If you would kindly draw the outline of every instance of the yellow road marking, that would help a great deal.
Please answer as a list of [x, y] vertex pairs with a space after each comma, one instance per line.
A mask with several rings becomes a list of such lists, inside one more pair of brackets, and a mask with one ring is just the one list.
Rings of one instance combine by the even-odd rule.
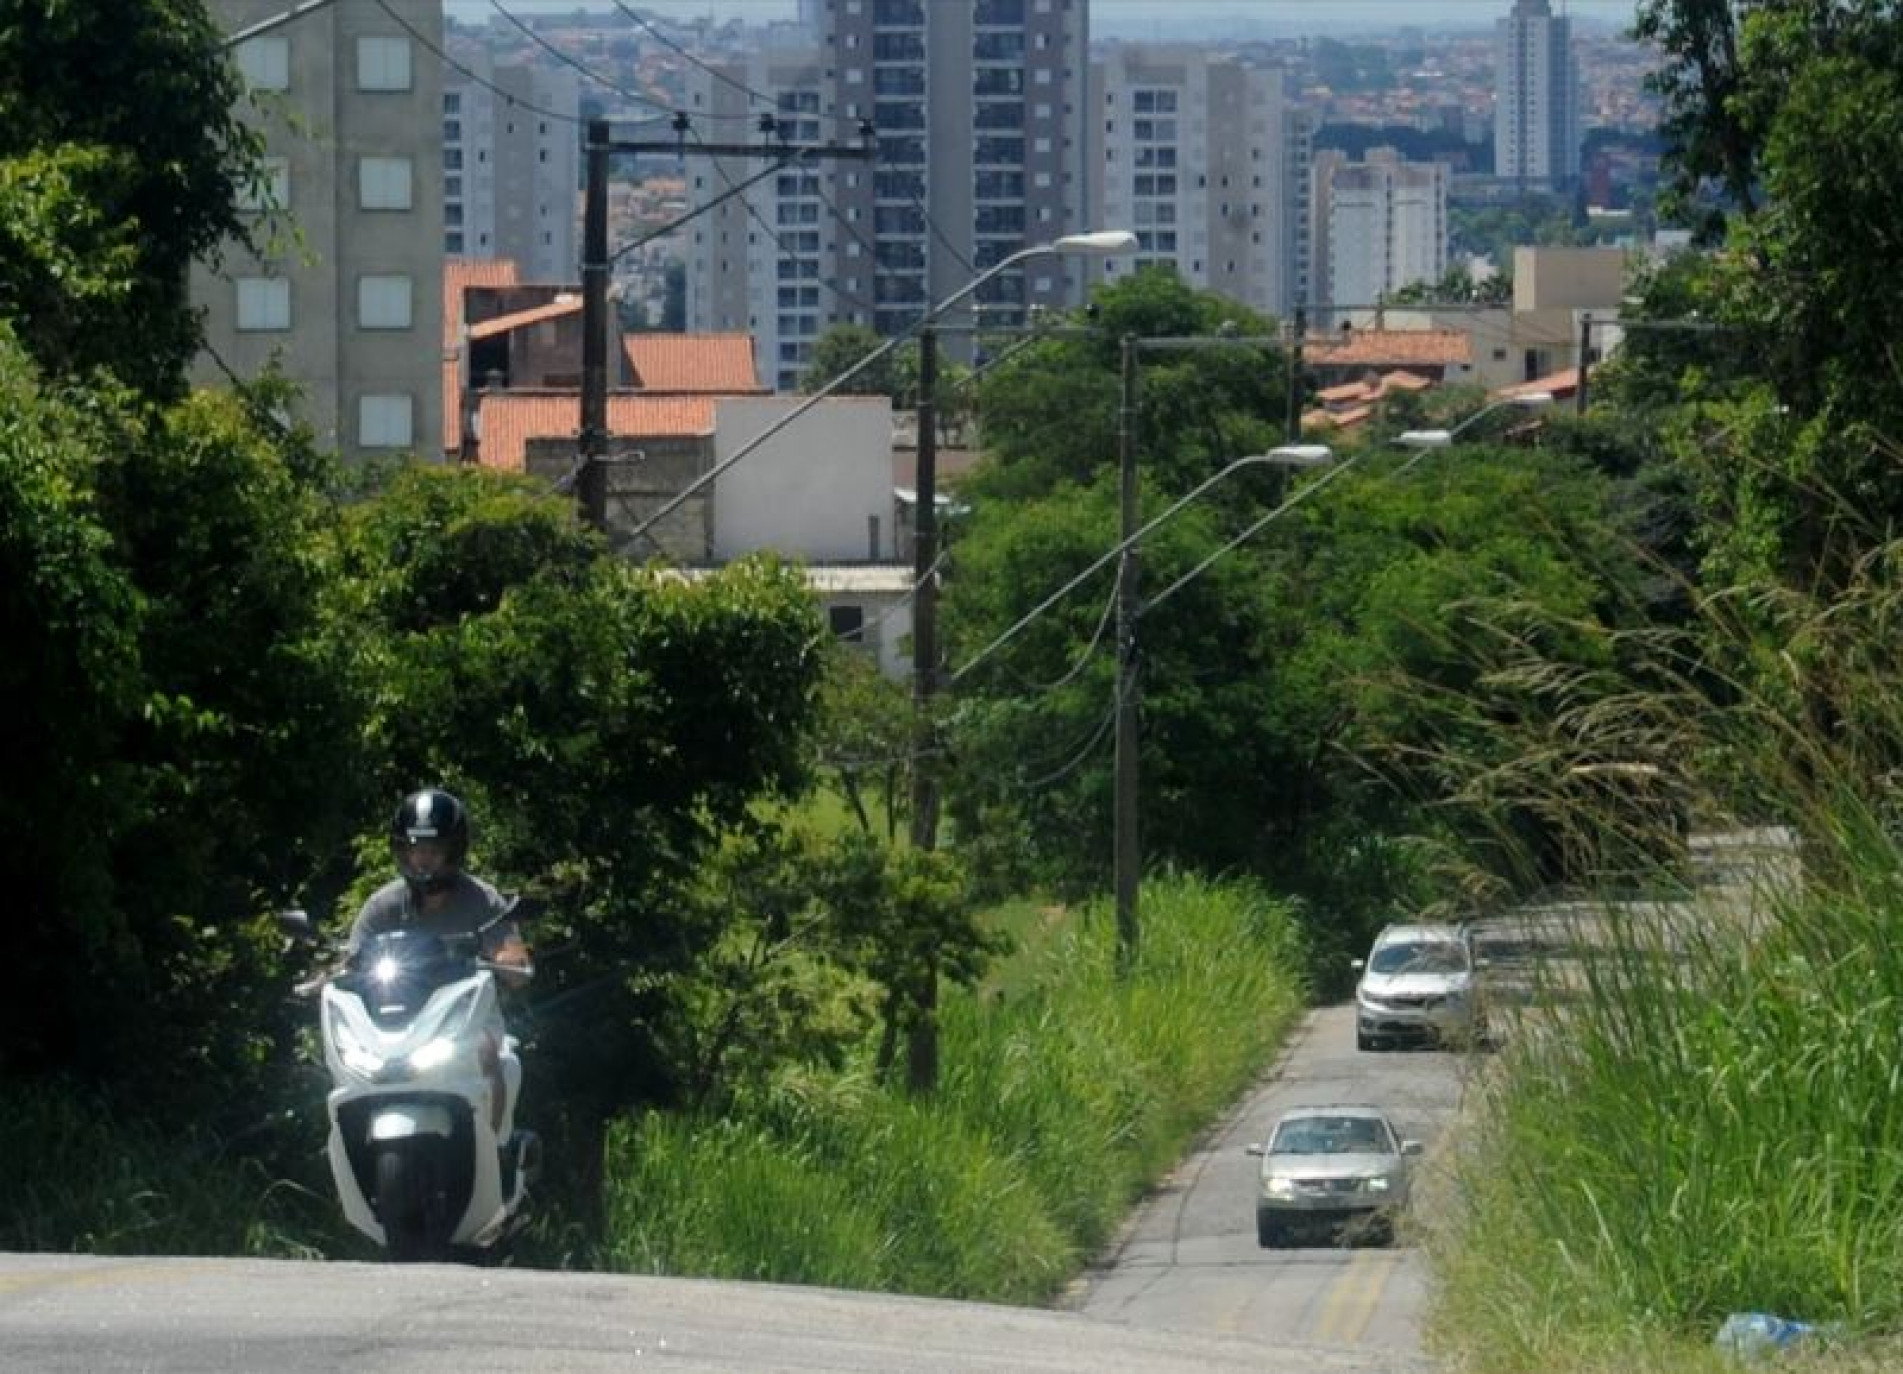
[[183, 1279], [209, 1266], [201, 1264], [169, 1261], [164, 1263], [86, 1265], [69, 1269], [0, 1274], [0, 1295], [17, 1295], [58, 1288], [107, 1285], [125, 1281], [158, 1281]]
[[1400, 1256], [1390, 1251], [1358, 1249], [1327, 1291], [1313, 1337], [1322, 1343], [1351, 1345], [1359, 1343], [1372, 1319], [1387, 1285], [1399, 1265]]

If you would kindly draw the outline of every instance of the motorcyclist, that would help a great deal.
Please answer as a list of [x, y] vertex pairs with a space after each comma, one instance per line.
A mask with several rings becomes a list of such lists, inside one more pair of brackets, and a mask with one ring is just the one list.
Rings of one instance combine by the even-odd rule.
[[[439, 788], [424, 788], [407, 796], [396, 811], [390, 830], [391, 851], [399, 876], [370, 895], [354, 920], [345, 953], [353, 960], [368, 939], [391, 930], [408, 929], [450, 938], [480, 935], [479, 956], [498, 967], [495, 976], [506, 986], [521, 986], [533, 971], [530, 951], [514, 921], [502, 917], [511, 904], [492, 885], [463, 871], [471, 834], [467, 808], [456, 796]], [[505, 1104], [509, 1099], [496, 1045], [483, 1055], [483, 1067], [491, 1082], [495, 1127], [505, 1137]]]
[[406, 927], [450, 938], [482, 933], [481, 956], [522, 973], [498, 973], [506, 985], [519, 985], [531, 968], [530, 952], [513, 920], [495, 921], [509, 906], [495, 887], [463, 870], [471, 835], [467, 807], [449, 791], [427, 787], [406, 796], [391, 822], [390, 847], [400, 877], [382, 886], [366, 900], [354, 921], [346, 953], [353, 957], [370, 936]]

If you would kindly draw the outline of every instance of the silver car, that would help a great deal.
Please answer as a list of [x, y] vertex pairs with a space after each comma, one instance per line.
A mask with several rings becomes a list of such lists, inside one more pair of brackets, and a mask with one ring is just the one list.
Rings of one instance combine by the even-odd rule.
[[1394, 1216], [1407, 1205], [1412, 1158], [1423, 1150], [1419, 1141], [1401, 1138], [1381, 1109], [1358, 1104], [1292, 1108], [1279, 1119], [1267, 1143], [1248, 1146], [1248, 1152], [1262, 1159], [1255, 1210], [1258, 1244], [1265, 1249], [1276, 1246], [1298, 1231], [1324, 1230], [1343, 1241], [1392, 1240]]
[[1355, 990], [1357, 1049], [1373, 1050], [1398, 1041], [1471, 1044], [1484, 1039], [1485, 1022], [1475, 977], [1476, 964], [1464, 933], [1456, 926], [1432, 924], [1409, 924], [1388, 926], [1377, 937], [1367, 959], [1351, 963], [1361, 974]]

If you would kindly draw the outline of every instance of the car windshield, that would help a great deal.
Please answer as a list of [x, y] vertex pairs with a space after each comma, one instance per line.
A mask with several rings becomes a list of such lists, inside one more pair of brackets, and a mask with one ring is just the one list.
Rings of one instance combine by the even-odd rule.
[[1400, 942], [1384, 946], [1374, 951], [1370, 961], [1370, 970], [1382, 974], [1416, 973], [1450, 974], [1468, 972], [1469, 964], [1464, 946], [1450, 941], [1429, 941], [1425, 942]]
[[1391, 1137], [1384, 1123], [1373, 1117], [1345, 1116], [1316, 1116], [1285, 1120], [1275, 1132], [1270, 1148], [1272, 1154], [1392, 1153]]

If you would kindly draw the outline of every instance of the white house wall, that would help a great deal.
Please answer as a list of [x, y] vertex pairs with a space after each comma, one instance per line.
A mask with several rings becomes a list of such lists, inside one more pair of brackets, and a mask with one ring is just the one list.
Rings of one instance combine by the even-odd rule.
[[[714, 481], [714, 558], [723, 561], [761, 550], [774, 550], [805, 561], [843, 563], [890, 558], [893, 542], [892, 421], [890, 403], [884, 398], [854, 398], [822, 401]], [[716, 404], [715, 460], [718, 465], [804, 402], [800, 397], [720, 399]]]

